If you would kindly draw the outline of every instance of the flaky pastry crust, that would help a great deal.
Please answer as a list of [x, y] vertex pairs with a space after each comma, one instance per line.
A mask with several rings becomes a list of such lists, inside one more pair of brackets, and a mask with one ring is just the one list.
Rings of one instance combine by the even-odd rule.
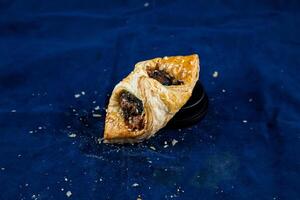
[[[107, 109], [104, 134], [104, 142], [109, 143], [129, 143], [140, 142], [151, 137], [159, 130], [165, 126], [169, 121], [180, 109], [188, 100], [199, 77], [199, 59], [197, 54], [186, 56], [176, 56], [160, 58], [156, 58], [136, 63], [134, 70], [129, 75], [116, 85], [111, 95]], [[132, 130], [126, 125], [119, 102], [120, 94], [124, 90], [125, 90], [133, 94], [143, 102], [144, 112], [144, 127], [140, 130]], [[167, 86], [148, 76], [147, 70], [153, 69], [157, 66], [171, 75], [178, 80], [182, 80], [183, 84], [177, 85], [171, 85]]]

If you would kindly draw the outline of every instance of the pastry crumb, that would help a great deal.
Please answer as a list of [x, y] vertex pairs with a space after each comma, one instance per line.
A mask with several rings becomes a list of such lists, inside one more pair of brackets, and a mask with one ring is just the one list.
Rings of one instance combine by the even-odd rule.
[[243, 120], [243, 123], [247, 123], [248, 121], [247, 120]]
[[98, 138], [97, 140], [99, 144], [101, 144], [103, 140], [103, 138]]
[[99, 118], [103, 115], [99, 114], [93, 114], [92, 116], [96, 118]]
[[219, 75], [218, 71], [214, 71], [212, 75], [214, 78], [217, 78]]
[[78, 98], [82, 95], [78, 94], [75, 94], [74, 97], [76, 98]]
[[138, 187], [140, 185], [138, 183], [134, 183], [133, 182], [132, 187]]
[[10, 111], [13, 112], [13, 113], [17, 111], [15, 109]]
[[72, 193], [71, 191], [67, 191], [66, 194], [67, 197], [69, 197], [73, 194]]
[[145, 2], [144, 5], [144, 7], [148, 7], [150, 5], [149, 2]]
[[251, 98], [247, 101], [252, 102], [254, 100]]
[[100, 110], [100, 108], [101, 107], [97, 106], [93, 109], [96, 110]]
[[224, 89], [222, 89], [222, 92], [225, 93], [227, 91]]
[[78, 136], [74, 133], [70, 133], [68, 136], [68, 137], [72, 138], [76, 138], [74, 137]]
[[165, 144], [167, 145], [164, 145], [164, 148], [166, 148], [170, 145]]
[[179, 142], [175, 139], [173, 139], [172, 142], [172, 146], [174, 146]]
[[81, 94], [84, 95], [85, 95], [85, 91], [81, 91]]
[[150, 146], [149, 148], [155, 151], [157, 149], [153, 146]]

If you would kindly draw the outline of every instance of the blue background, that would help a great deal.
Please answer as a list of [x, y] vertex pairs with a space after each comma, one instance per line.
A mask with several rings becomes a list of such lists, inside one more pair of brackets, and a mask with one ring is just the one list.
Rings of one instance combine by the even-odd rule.
[[[300, 5], [299, 1], [268, 0], [246, 1], [179, 1], [173, 0], [147, 1], [68, 1], [0, 0], [0, 199], [67, 199], [66, 191], [73, 193], [68, 199], [136, 199], [140, 196], [144, 199], [300, 199], [299, 192], [300, 91], [299, 78], [300, 52]], [[201, 58], [201, 80], [210, 98], [210, 107], [205, 119], [194, 126], [182, 129], [164, 129], [155, 137], [141, 144], [120, 146], [97, 144], [98, 138], [102, 137], [104, 118], [92, 118], [92, 110], [99, 105], [100, 110], [94, 111], [103, 115], [108, 96], [116, 83], [129, 73], [136, 62], [158, 56], [183, 55], [197, 52]], [[82, 91], [86, 92], [77, 99], [73, 96]], [[216, 79], [212, 75], [214, 71], [220, 72]], [[173, 139], [179, 142], [174, 146], [170, 145]], [[165, 140], [169, 146], [164, 148]], [[76, 133], [76, 137], [68, 136]]]

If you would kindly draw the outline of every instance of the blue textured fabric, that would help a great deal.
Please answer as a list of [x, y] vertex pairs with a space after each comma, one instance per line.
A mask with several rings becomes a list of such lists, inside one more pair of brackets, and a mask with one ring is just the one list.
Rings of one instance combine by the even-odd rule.
[[[174, 0], [150, 1], [125, 0], [115, 1], [90, 1], [70, 0], [66, 1], [0, 0], [0, 199], [56, 199], [110, 199], [210, 199], [271, 199], [300, 199], [299, 189], [300, 93], [299, 77], [300, 55], [300, 1], [267, 0], [245, 1], [178, 1]], [[197, 53], [201, 56], [201, 79], [210, 99], [209, 111], [204, 120], [193, 126], [181, 129], [164, 129], [155, 137], [141, 144], [119, 146], [98, 144], [98, 138], [102, 137], [104, 121], [104, 108], [114, 85], [130, 72], [136, 62], [160, 56], [182, 55]], [[92, 110], [103, 117], [92, 117]], [[214, 70], [220, 74], [215, 79], [212, 75]], [[75, 94], [82, 95], [76, 99]], [[171, 145], [176, 140], [178, 144]]]

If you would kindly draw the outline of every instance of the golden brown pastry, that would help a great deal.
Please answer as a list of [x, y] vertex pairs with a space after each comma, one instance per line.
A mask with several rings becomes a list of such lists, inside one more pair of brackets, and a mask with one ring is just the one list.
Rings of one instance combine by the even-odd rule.
[[112, 93], [107, 110], [104, 134], [104, 142], [113, 143], [128, 143], [139, 142], [149, 138], [154, 135], [157, 131], [165, 126], [169, 121], [189, 99], [199, 76], [199, 59], [197, 54], [194, 55], [157, 58], [137, 63], [133, 71], [119, 83], [115, 87]]

